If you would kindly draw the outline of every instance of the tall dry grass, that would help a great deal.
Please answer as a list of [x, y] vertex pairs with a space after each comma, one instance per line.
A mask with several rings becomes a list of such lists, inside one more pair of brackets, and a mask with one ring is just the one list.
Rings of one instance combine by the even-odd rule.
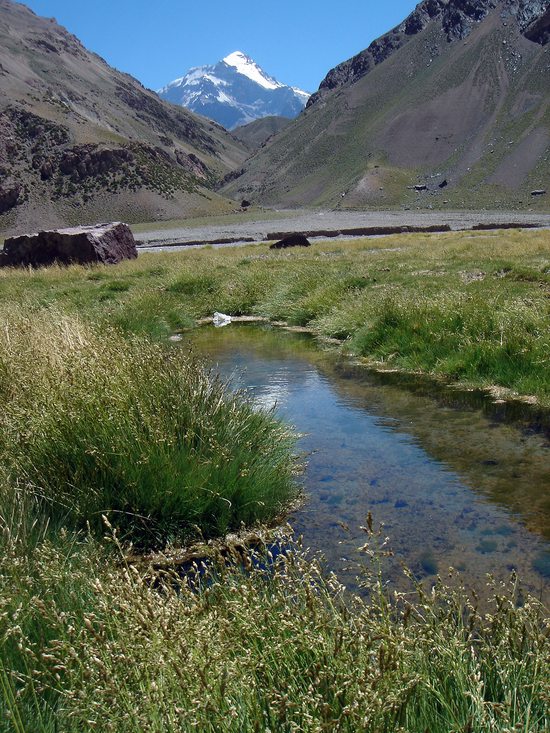
[[168, 574], [152, 583], [152, 576], [133, 567], [105, 565], [98, 547], [81, 548], [78, 553], [47, 544], [31, 563], [21, 563], [17, 570], [17, 599], [12, 593], [13, 564], [2, 558], [0, 615], [1, 675], [5, 715], [0, 731], [115, 731], [123, 733], [183, 731], [242, 733], [269, 731], [408, 733], [491, 732], [543, 733], [550, 723], [550, 682], [549, 621], [543, 608], [532, 598], [519, 606], [515, 585], [493, 585], [493, 599], [488, 612], [480, 613], [464, 591], [449, 590], [440, 581], [428, 595], [419, 587], [406, 594], [392, 595], [375, 566], [366, 565], [363, 578], [368, 600], [346, 593], [334, 577], [325, 577], [316, 561], [283, 538], [288, 551], [270, 559], [268, 548], [236, 565], [215, 564], [184, 577]]

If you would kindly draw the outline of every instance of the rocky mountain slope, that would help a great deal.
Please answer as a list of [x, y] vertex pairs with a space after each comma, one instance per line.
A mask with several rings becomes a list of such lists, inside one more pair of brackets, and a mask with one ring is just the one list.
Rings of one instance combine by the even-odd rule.
[[550, 84], [549, 1], [542, 0], [423, 0], [403, 23], [371, 44], [366, 50], [329, 72], [303, 114], [248, 161], [243, 174], [225, 186], [228, 193], [267, 203], [287, 205], [319, 204], [343, 207], [518, 207], [549, 207], [548, 195], [532, 196], [532, 191], [550, 188]]
[[278, 116], [268, 116], [239, 127], [233, 130], [233, 136], [243, 143], [251, 151], [255, 151], [267, 142], [271, 137], [285, 129], [290, 125], [291, 120], [287, 118]]
[[299, 89], [285, 85], [267, 74], [251, 59], [240, 51], [236, 51], [214, 65], [209, 65], [193, 68], [182, 77], [173, 81], [158, 92], [161, 98], [184, 107], [213, 120], [230, 130], [267, 116], [278, 116], [294, 118], [301, 112], [309, 98], [309, 94]]
[[146, 220], [231, 209], [232, 204], [211, 190], [215, 181], [232, 169], [240, 166], [247, 153], [245, 147], [218, 125], [160, 100], [133, 78], [110, 67], [102, 58], [86, 50], [80, 42], [52, 19], [40, 18], [25, 6], [8, 0], [0, 0], [0, 231], [8, 232], [109, 219]]

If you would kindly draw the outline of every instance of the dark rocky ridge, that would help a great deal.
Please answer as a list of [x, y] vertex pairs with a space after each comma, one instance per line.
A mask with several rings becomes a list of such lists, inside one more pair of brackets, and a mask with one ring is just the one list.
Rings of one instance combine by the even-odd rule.
[[475, 24], [480, 22], [494, 9], [501, 6], [502, 12], [515, 18], [522, 33], [531, 40], [544, 44], [550, 39], [549, 25], [550, 21], [548, 0], [422, 0], [411, 14], [399, 25], [370, 44], [368, 48], [332, 69], [321, 83], [318, 91], [310, 97], [307, 106], [315, 104], [326, 92], [349, 83], [356, 82], [402, 47], [408, 43], [411, 37], [421, 32], [433, 21], [439, 23], [449, 43], [467, 38]]
[[291, 120], [287, 118], [278, 116], [268, 116], [239, 127], [233, 130], [232, 134], [252, 152], [265, 145], [271, 137], [282, 131], [291, 124]]
[[525, 37], [532, 41], [545, 45], [550, 41], [550, 5], [545, 13], [527, 26], [524, 33]]

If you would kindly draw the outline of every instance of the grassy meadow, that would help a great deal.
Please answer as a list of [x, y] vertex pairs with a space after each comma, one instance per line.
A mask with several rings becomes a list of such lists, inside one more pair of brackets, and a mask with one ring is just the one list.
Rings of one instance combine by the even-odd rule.
[[307, 249], [273, 252], [265, 245], [217, 250], [209, 248], [170, 253], [150, 253], [115, 268], [71, 268], [18, 272], [0, 271], [0, 286], [4, 303], [17, 303], [31, 311], [53, 307], [96, 323], [161, 340], [175, 330], [187, 328], [217, 310], [234, 315], [253, 314], [311, 329], [317, 336], [342, 339], [342, 349], [384, 367], [417, 371], [481, 387], [494, 386], [538, 399], [542, 405], [550, 406], [550, 328], [550, 231], [513, 231], [414, 234], [317, 244]]
[[550, 629], [547, 610], [530, 597], [519, 604], [517, 585], [493, 586], [491, 607], [482, 613], [465, 592], [447, 589], [441, 580], [429, 595], [411, 579], [410, 593], [396, 594], [385, 583], [377, 561], [387, 549], [368, 519], [365, 529], [364, 599], [345, 591], [334, 577], [324, 577], [316, 560], [285, 535], [286, 552], [241, 548], [236, 562], [219, 561], [183, 576], [129, 559], [146, 552], [157, 558], [196, 539], [211, 540], [242, 529], [278, 523], [300, 493], [293, 435], [268, 411], [258, 410], [243, 394], [232, 394], [168, 336], [219, 310], [234, 315], [255, 315], [311, 329], [320, 338], [338, 339], [334, 346], [379, 366], [426, 373], [442, 379], [530, 397], [550, 408], [550, 233], [544, 230], [397, 236], [316, 244], [307, 249], [273, 252], [265, 245], [146, 254], [116, 267], [77, 267], [0, 272], [0, 732], [270, 731], [477, 732], [546, 731], [550, 725]]

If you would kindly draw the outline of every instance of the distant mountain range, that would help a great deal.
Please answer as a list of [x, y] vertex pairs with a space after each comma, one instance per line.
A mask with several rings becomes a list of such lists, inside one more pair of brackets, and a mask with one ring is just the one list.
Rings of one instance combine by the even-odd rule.
[[243, 199], [267, 205], [345, 208], [549, 208], [550, 177], [550, 0], [423, 0], [401, 24], [328, 73], [302, 113], [309, 95], [274, 80], [242, 53], [236, 51], [214, 66], [197, 68], [164, 89], [163, 94], [181, 103], [184, 90], [188, 103], [209, 116], [220, 110], [223, 126], [163, 100], [132, 77], [114, 69], [53, 20], [40, 17], [20, 3], [0, 0], [0, 230], [4, 233], [62, 225], [119, 219], [131, 222], [227, 212]]
[[230, 130], [267, 116], [280, 116], [294, 119], [305, 107], [310, 95], [302, 90], [285, 85], [267, 74], [251, 59], [240, 51], [235, 51], [216, 64], [192, 68], [183, 76], [173, 81], [158, 91], [160, 97], [213, 120]]
[[214, 184], [229, 171], [241, 165], [249, 151], [219, 125], [159, 99], [132, 77], [114, 69], [53, 20], [39, 17], [22, 4], [0, 0], [0, 231], [18, 231], [75, 223], [91, 223], [108, 219], [151, 220], [232, 210], [234, 204], [213, 191]]
[[242, 175], [233, 178], [221, 191], [262, 203], [292, 206], [318, 205], [342, 208], [386, 207], [475, 208], [549, 208], [550, 178], [550, 2], [544, 0], [425, 0], [398, 26], [378, 39], [362, 52], [331, 70], [309, 101], [305, 112], [265, 144], [245, 165]]

